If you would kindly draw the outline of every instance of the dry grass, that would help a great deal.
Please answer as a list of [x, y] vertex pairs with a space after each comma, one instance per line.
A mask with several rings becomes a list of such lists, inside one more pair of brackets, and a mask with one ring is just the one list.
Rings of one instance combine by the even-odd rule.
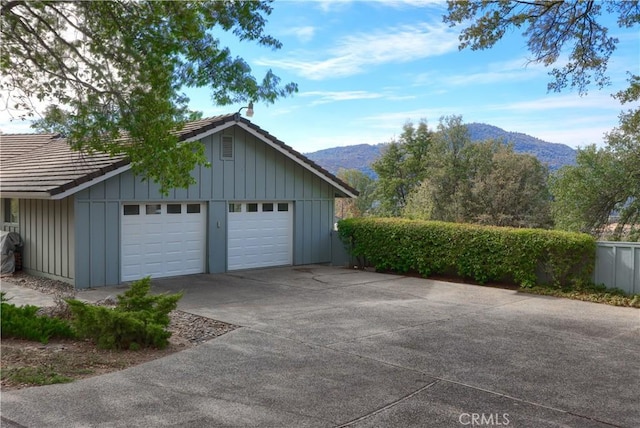
[[35, 342], [13, 339], [3, 339], [0, 358], [0, 384], [3, 391], [56, 383], [62, 383], [117, 371], [162, 357], [186, 349], [195, 345], [186, 340], [178, 338], [172, 339], [169, 346], [165, 349], [143, 349], [136, 351], [121, 351], [97, 349], [95, 345], [90, 342], [81, 340], [53, 340], [45, 345]]

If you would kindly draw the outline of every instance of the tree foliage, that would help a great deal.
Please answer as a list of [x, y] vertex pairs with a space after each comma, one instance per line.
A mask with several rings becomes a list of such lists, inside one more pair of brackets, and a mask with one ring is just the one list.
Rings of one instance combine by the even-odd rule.
[[90, 152], [95, 150], [129, 157], [134, 171], [160, 183], [162, 189], [187, 186], [194, 181], [189, 173], [195, 165], [207, 163], [201, 145], [178, 141], [174, 132], [195, 115], [188, 108], [188, 99], [183, 92], [184, 88], [209, 88], [214, 104], [224, 105], [236, 102], [257, 101], [273, 102], [277, 98], [298, 91], [293, 82], [282, 86], [279, 78], [269, 70], [259, 82], [247, 63], [221, 44], [217, 34], [229, 32], [242, 41], [251, 41], [268, 48], [278, 49], [281, 43], [263, 32], [267, 17], [271, 13], [270, 1], [141, 1], [115, 0], [89, 2], [23, 1], [3, 1], [0, 5], [2, 48], [0, 52], [0, 88], [5, 106], [17, 118], [35, 117], [39, 113], [37, 105], [50, 104], [38, 126], [64, 134], [73, 148]]
[[515, 153], [510, 146], [497, 146], [490, 160], [489, 168], [479, 169], [472, 181], [471, 214], [476, 223], [500, 226], [548, 228], [552, 227], [552, 220], [550, 206], [550, 194], [547, 187], [548, 169], [538, 159], [531, 155]]
[[399, 216], [406, 205], [408, 195], [425, 177], [427, 164], [430, 160], [429, 154], [433, 143], [433, 132], [429, 129], [426, 121], [422, 119], [416, 128], [411, 122], [406, 123], [398, 140], [389, 144], [380, 158], [373, 163], [372, 167], [378, 176], [376, 187], [376, 197], [379, 202], [377, 213], [381, 215]]
[[[605, 233], [611, 214], [615, 214], [617, 227], [613, 230], [612, 239], [617, 239], [640, 240], [640, 108], [626, 110], [620, 116], [620, 125], [606, 135], [606, 147], [598, 148], [592, 145], [578, 151], [576, 165], [562, 168], [551, 178], [551, 191], [554, 197], [553, 209], [556, 226], [565, 230], [587, 232], [599, 237]], [[623, 103], [638, 101], [640, 97], [640, 76], [631, 76], [629, 88], [615, 95]]]
[[531, 61], [549, 66], [557, 62], [566, 47], [569, 51], [567, 61], [561, 68], [553, 68], [550, 74], [553, 79], [548, 86], [550, 90], [559, 91], [568, 86], [577, 89], [582, 93], [586, 92], [588, 86], [594, 82], [599, 88], [608, 84], [607, 67], [608, 61], [615, 49], [618, 39], [609, 35], [607, 27], [601, 23], [603, 15], [616, 15], [618, 26], [628, 28], [640, 24], [640, 2], [636, 0], [614, 1], [586, 0], [557, 1], [499, 0], [494, 1], [480, 0], [448, 0], [448, 13], [443, 19], [452, 26], [464, 25], [460, 37], [460, 49], [469, 48], [475, 50], [491, 48], [510, 30], [515, 29], [521, 30], [532, 56]]
[[375, 181], [368, 175], [356, 169], [340, 169], [337, 174], [337, 177], [344, 181], [359, 192], [358, 198], [341, 198], [336, 203], [336, 213], [341, 218], [361, 217], [371, 213], [374, 201]]
[[[414, 129], [411, 123], [406, 124], [400, 141], [392, 144], [387, 151], [373, 166], [379, 176], [377, 195], [383, 215], [402, 216], [414, 219], [477, 223], [503, 226], [526, 227], [549, 227], [551, 223], [549, 194], [546, 183], [548, 171], [534, 156], [515, 154], [511, 146], [492, 140], [473, 144], [460, 116], [443, 117], [435, 132], [429, 131], [425, 121], [421, 122], [422, 129]], [[410, 138], [420, 134], [422, 138]]]

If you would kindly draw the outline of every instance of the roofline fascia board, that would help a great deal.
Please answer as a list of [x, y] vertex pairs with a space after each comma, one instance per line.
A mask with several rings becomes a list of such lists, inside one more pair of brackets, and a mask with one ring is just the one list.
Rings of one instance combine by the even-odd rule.
[[308, 164], [279, 145], [275, 143], [256, 130], [242, 122], [236, 122], [240, 127], [263, 141], [292, 160], [322, 179], [331, 183], [335, 187], [347, 195], [351, 198], [356, 198], [357, 196], [347, 189]]
[[58, 194], [53, 195], [48, 199], [57, 200], [63, 199], [83, 190], [94, 185], [125, 172], [131, 169], [131, 164], [128, 164], [121, 167], [108, 172], [101, 176], [95, 178], [63, 192]]
[[187, 139], [181, 140], [183, 142], [191, 142], [196, 141], [231, 127], [239, 123], [235, 121], [229, 121], [203, 132]]
[[50, 194], [47, 192], [38, 191], [40, 192], [13, 192], [10, 191], [6, 192], [0, 192], [0, 198], [28, 199], [45, 199], [49, 200], [52, 199]]

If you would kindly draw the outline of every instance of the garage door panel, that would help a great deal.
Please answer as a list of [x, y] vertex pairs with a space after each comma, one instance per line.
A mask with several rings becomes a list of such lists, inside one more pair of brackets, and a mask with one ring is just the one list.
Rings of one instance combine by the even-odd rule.
[[[122, 241], [121, 281], [128, 281], [138, 279], [147, 275], [154, 277], [161, 277], [204, 272], [205, 262], [206, 228], [206, 211], [203, 205], [190, 203], [189, 205], [200, 205], [199, 213], [187, 213], [186, 203], [173, 203], [165, 204], [122, 204], [132, 206], [139, 205], [136, 215], [136, 208], [121, 211], [122, 235]], [[153, 205], [154, 209], [147, 214], [146, 205]], [[160, 211], [156, 210], [156, 206], [160, 206]]]
[[[262, 211], [264, 203], [258, 203], [258, 212], [247, 212], [247, 203], [234, 203], [233, 205], [241, 205], [241, 212], [229, 212], [228, 219], [228, 251], [227, 266], [229, 270], [288, 265], [292, 264], [292, 235], [293, 219], [291, 206], [288, 202], [288, 211]], [[265, 202], [273, 208], [278, 207], [276, 202]]]

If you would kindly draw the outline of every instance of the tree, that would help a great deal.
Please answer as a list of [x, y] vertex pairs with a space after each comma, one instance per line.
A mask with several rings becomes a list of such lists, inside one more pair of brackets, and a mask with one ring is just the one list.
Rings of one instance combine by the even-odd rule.
[[433, 160], [433, 164], [425, 176], [432, 190], [432, 219], [437, 220], [457, 222], [464, 222], [468, 220], [468, 202], [471, 197], [470, 179], [473, 175], [472, 160], [474, 150], [467, 127], [463, 124], [461, 116], [450, 116], [441, 118], [434, 138], [435, 142], [431, 156]]
[[612, 1], [588, 0], [557, 1], [545, 0], [498, 0], [494, 1], [466, 0], [448, 0], [448, 12], [443, 19], [452, 26], [464, 24], [460, 37], [460, 49], [469, 48], [475, 50], [491, 48], [511, 29], [522, 29], [529, 50], [533, 55], [531, 61], [549, 66], [557, 62], [564, 48], [570, 46], [570, 52], [566, 64], [560, 68], [554, 68], [550, 73], [553, 79], [548, 86], [549, 90], [559, 91], [568, 86], [577, 88], [582, 95], [593, 81], [600, 88], [608, 84], [607, 68], [608, 60], [614, 51], [619, 40], [608, 35], [608, 28], [598, 21], [604, 13], [617, 16], [618, 27], [630, 28], [640, 23], [640, 0]]
[[358, 198], [344, 198], [336, 204], [336, 211], [341, 218], [361, 217], [370, 213], [374, 202], [374, 196], [375, 182], [370, 176], [356, 169], [340, 169], [337, 174], [337, 177], [344, 181], [359, 192]]
[[174, 133], [188, 120], [198, 116], [188, 109], [188, 99], [183, 92], [185, 87], [210, 88], [214, 104], [224, 105], [236, 102], [257, 101], [269, 102], [297, 91], [295, 83], [280, 86], [280, 79], [269, 70], [259, 83], [247, 63], [221, 44], [215, 32], [229, 32], [243, 41], [253, 41], [264, 47], [278, 49], [281, 43], [263, 32], [266, 18], [271, 12], [270, 1], [133, 1], [123, 0], [87, 2], [26, 1], [14, 0], [0, 3], [2, 47], [0, 54], [0, 86], [6, 107], [17, 118], [24, 119], [38, 114], [36, 103], [51, 104], [38, 126], [63, 133], [74, 150], [101, 151], [114, 155], [124, 154], [129, 158], [134, 172], [160, 183], [162, 190], [187, 186], [194, 181], [189, 172], [198, 164], [207, 164], [201, 144], [190, 142], [179, 142]]
[[[547, 186], [548, 170], [538, 159], [531, 155], [514, 153], [512, 146], [499, 145], [493, 153], [490, 164], [490, 168], [483, 168], [478, 170], [472, 182], [471, 215], [473, 222], [498, 226], [548, 228], [552, 226], [552, 220], [550, 206], [550, 194]], [[488, 143], [480, 143], [479, 147]]]
[[401, 135], [398, 140], [390, 143], [380, 158], [373, 163], [372, 167], [378, 176], [376, 184], [376, 197], [379, 202], [377, 210], [379, 215], [399, 216], [407, 202], [406, 198], [413, 188], [423, 180], [426, 173], [426, 166], [430, 160], [429, 155], [433, 141], [433, 132], [429, 130], [426, 120], [421, 120], [416, 128], [411, 122], [405, 124]]
[[[616, 214], [617, 220], [612, 239], [621, 239], [638, 240], [640, 235], [640, 110], [636, 107], [620, 114], [620, 125], [606, 135], [607, 147], [597, 148], [592, 145], [578, 151], [576, 165], [563, 168], [551, 177], [550, 186], [554, 198], [553, 207], [554, 216], [557, 227], [566, 230], [587, 232], [599, 237], [604, 234], [612, 213]], [[629, 88], [615, 95], [623, 103], [638, 101], [640, 97], [640, 76], [631, 76]]]

